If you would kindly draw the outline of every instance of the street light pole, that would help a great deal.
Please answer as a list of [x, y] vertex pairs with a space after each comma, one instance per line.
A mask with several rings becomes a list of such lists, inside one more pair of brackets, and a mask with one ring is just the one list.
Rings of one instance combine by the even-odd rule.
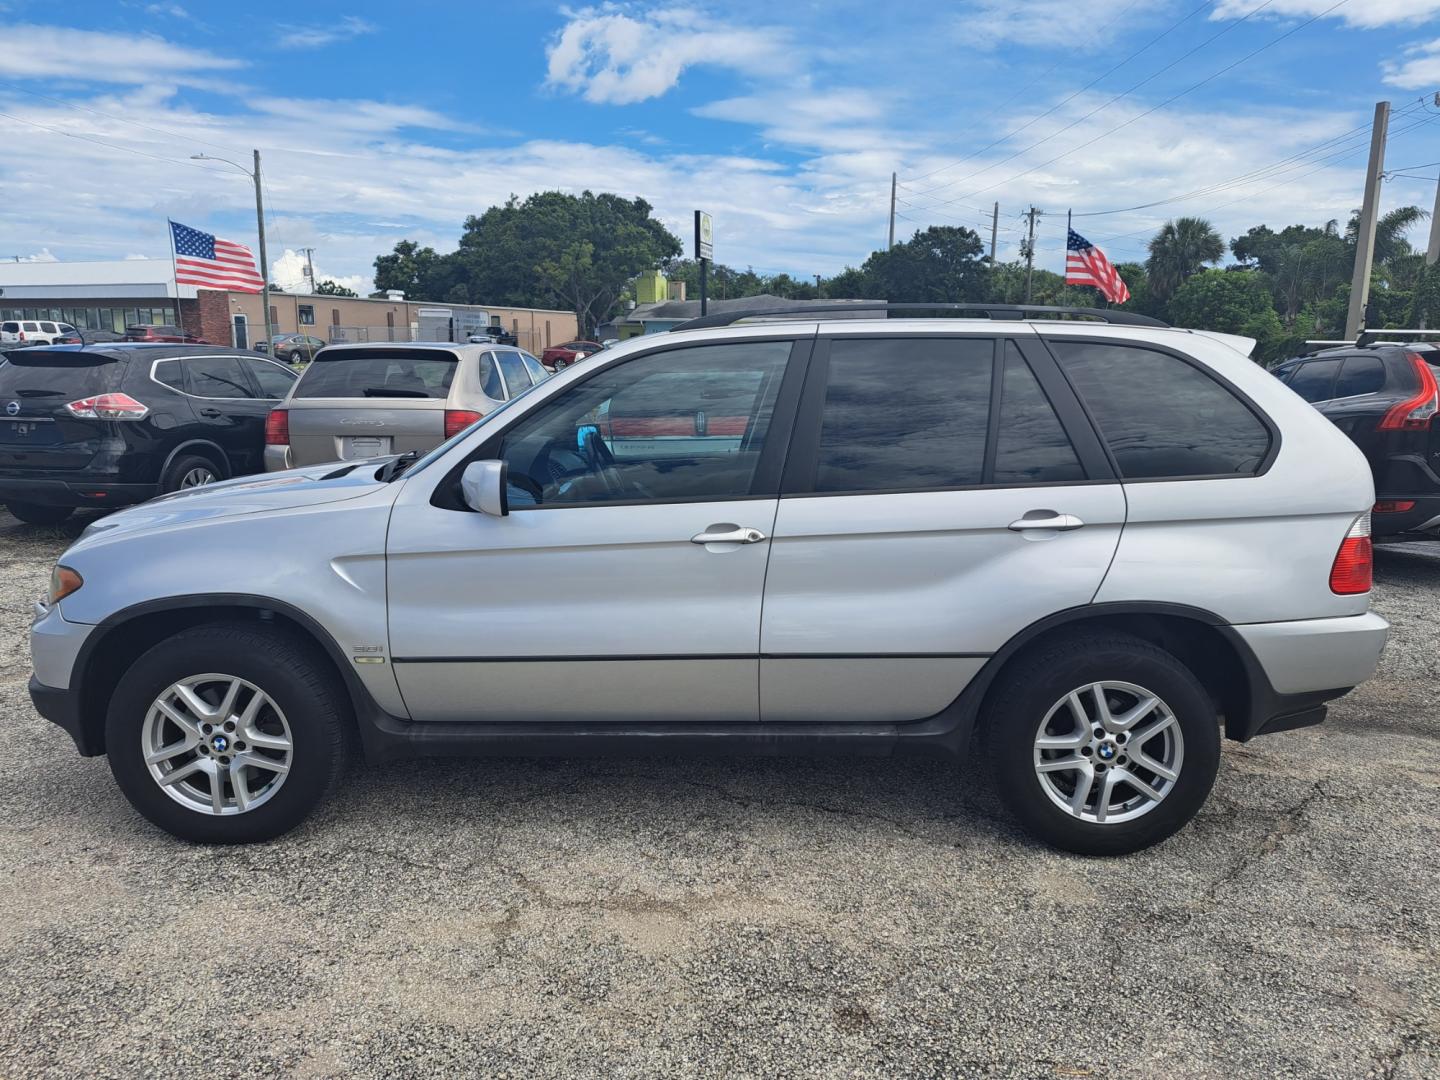
[[260, 273], [262, 280], [262, 300], [266, 350], [272, 349], [274, 332], [272, 323], [269, 296], [268, 259], [266, 244], [260, 154], [259, 149], [253, 149], [253, 171], [231, 160], [204, 154], [191, 154], [193, 160], [213, 160], [228, 164], [244, 173], [252, 179], [255, 189], [259, 251]]

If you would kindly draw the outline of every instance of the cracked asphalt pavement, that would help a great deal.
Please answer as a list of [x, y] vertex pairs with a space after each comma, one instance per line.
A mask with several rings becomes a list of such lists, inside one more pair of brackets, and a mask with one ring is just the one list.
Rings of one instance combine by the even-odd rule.
[[1027, 841], [997, 807], [982, 768], [903, 760], [719, 760], [445, 761], [357, 767], [341, 792], [297, 832], [267, 845], [225, 849], [188, 846], [161, 834], [128, 809], [103, 760], [78, 758], [68, 737], [33, 713], [26, 692], [28, 611], [74, 527], [42, 530], [0, 518], [0, 1076], [396, 1077], [422, 1075], [604, 1076], [1348, 1077], [1418, 1078], [1440, 1076], [1440, 622], [1440, 544], [1380, 552], [1374, 605], [1395, 625], [1379, 677], [1335, 705], [1325, 726], [1227, 746], [1217, 788], [1196, 822], [1172, 841], [1135, 857], [1101, 861], [1052, 852]]

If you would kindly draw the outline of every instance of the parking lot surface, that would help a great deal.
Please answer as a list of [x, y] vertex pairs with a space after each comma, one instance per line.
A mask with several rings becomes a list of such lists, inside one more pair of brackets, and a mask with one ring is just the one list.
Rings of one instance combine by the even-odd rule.
[[982, 767], [910, 761], [705, 759], [428, 762], [354, 769], [341, 793], [291, 836], [249, 849], [189, 847], [164, 835], [129, 810], [102, 759], [80, 759], [67, 736], [32, 712], [26, 691], [28, 610], [78, 523], [59, 530], [24, 527], [0, 512], [0, 1076], [401, 1076], [429, 1073], [534, 1076], [819, 1075], [1066, 1077], [1437, 1077], [1440, 1065], [1440, 544], [1380, 553], [1375, 605], [1395, 626], [1378, 678], [1335, 705], [1325, 726], [1228, 745], [1212, 800], [1189, 829], [1157, 849], [1119, 860], [1095, 860], [1052, 852], [1027, 841], [999, 811]]

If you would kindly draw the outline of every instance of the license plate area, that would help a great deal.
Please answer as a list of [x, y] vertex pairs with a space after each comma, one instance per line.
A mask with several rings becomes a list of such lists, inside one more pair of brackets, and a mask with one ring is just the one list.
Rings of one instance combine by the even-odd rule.
[[355, 436], [342, 438], [341, 455], [344, 460], [362, 459], [390, 454], [391, 438], [386, 436]]
[[57, 425], [52, 421], [24, 420], [7, 420], [0, 420], [0, 440], [7, 444], [36, 446], [56, 444], [59, 440]]

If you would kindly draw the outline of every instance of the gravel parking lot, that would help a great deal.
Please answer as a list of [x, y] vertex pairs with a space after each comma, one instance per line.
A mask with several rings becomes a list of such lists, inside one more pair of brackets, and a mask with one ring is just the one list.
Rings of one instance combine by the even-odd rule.
[[533, 1076], [818, 1075], [1069, 1077], [1432, 1077], [1440, 1075], [1440, 623], [1440, 544], [1381, 553], [1375, 604], [1395, 625], [1380, 677], [1336, 705], [1326, 726], [1228, 746], [1212, 801], [1187, 831], [1157, 850], [1107, 862], [1053, 853], [1027, 842], [995, 807], [982, 770], [908, 761], [639, 760], [421, 763], [356, 769], [342, 793], [296, 833], [266, 846], [214, 850], [173, 842], [128, 809], [102, 760], [78, 758], [68, 737], [32, 712], [26, 692], [28, 610], [74, 527], [36, 530], [0, 516], [0, 1075], [407, 1076], [425, 1073]]

